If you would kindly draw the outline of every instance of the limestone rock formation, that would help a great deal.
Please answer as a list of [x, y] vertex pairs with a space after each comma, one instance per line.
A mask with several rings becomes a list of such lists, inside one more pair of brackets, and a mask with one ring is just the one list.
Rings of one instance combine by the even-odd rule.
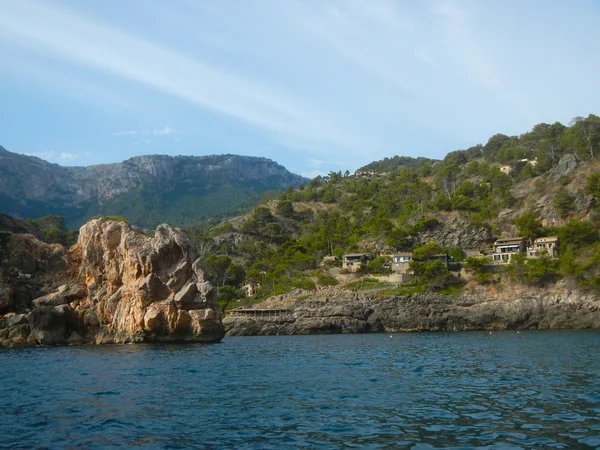
[[444, 247], [456, 247], [468, 249], [481, 249], [486, 247], [488, 243], [493, 242], [494, 237], [490, 229], [483, 227], [473, 227], [469, 222], [468, 217], [456, 215], [447, 217], [437, 226], [431, 230], [424, 231], [419, 234], [419, 238], [421, 242], [435, 242]]
[[[577, 329], [600, 328], [600, 301], [592, 295], [586, 295], [562, 288], [542, 289], [513, 288], [500, 293], [486, 287], [478, 287], [467, 291], [458, 298], [436, 294], [376, 298], [371, 294], [336, 293], [303, 301], [292, 306], [288, 304], [288, 312], [275, 315], [232, 315], [224, 318], [224, 323], [228, 336], [253, 335], [290, 335], [336, 333], [390, 332], [407, 331], [450, 331], [524, 329]], [[285, 307], [281, 305], [276, 306], [280, 309]]]
[[81, 228], [78, 242], [62, 259], [63, 283], [53, 291], [40, 296], [16, 311], [27, 314], [9, 314], [0, 319], [0, 341], [9, 346], [25, 342], [41, 344], [152, 342], [216, 342], [223, 337], [224, 331], [215, 299], [215, 290], [205, 278], [204, 261], [197, 257], [195, 246], [178, 230], [167, 225], [157, 227], [154, 238], [135, 231], [125, 223], [101, 218], [90, 221]]

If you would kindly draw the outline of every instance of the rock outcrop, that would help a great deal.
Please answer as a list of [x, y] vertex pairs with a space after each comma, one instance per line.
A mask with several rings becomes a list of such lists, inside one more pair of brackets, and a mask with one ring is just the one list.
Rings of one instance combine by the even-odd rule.
[[468, 217], [457, 215], [447, 215], [442, 222], [430, 230], [419, 233], [419, 238], [421, 242], [435, 242], [444, 247], [455, 247], [467, 249], [481, 249], [486, 248], [487, 244], [494, 241], [494, 236], [489, 228], [481, 227], [473, 227], [469, 222]]
[[[37, 344], [156, 342], [216, 342], [223, 337], [224, 331], [215, 299], [216, 292], [206, 279], [204, 261], [197, 256], [196, 248], [180, 231], [167, 225], [157, 227], [154, 238], [135, 231], [125, 223], [101, 219], [92, 220], [81, 228], [78, 242], [53, 267], [55, 280], [62, 278], [63, 283], [55, 289], [16, 307], [12, 301], [12, 310], [22, 314], [10, 313], [0, 318], [0, 339], [5, 346]], [[22, 254], [15, 249], [2, 263], [8, 268], [11, 256]], [[23, 265], [23, 261], [12, 261], [13, 272]], [[12, 292], [12, 287], [4, 283], [0, 288]], [[20, 235], [11, 235], [9, 241], [21, 239]], [[0, 300], [8, 304], [7, 295], [1, 296]], [[43, 294], [44, 288], [38, 288], [36, 293]], [[46, 245], [38, 241], [37, 245], [42, 249]], [[35, 277], [28, 273], [31, 283]]]
[[279, 304], [280, 314], [246, 315], [230, 315], [224, 319], [227, 336], [258, 335], [290, 335], [332, 333], [394, 332], [407, 331], [450, 331], [524, 329], [577, 329], [600, 328], [600, 299], [563, 289], [533, 291], [526, 289], [514, 289], [500, 294], [480, 287], [468, 291], [458, 298], [435, 294], [376, 298], [373, 294], [339, 293], [325, 297], [302, 301], [289, 308], [287, 313], [281, 311], [283, 306]]

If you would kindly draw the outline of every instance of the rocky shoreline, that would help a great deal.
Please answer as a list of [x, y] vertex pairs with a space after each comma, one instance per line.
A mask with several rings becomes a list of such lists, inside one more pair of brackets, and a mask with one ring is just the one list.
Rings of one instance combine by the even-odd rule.
[[372, 294], [363, 295], [350, 293], [317, 297], [299, 302], [277, 316], [233, 315], [226, 316], [223, 321], [227, 336], [272, 335], [292, 335], [342, 333], [491, 330], [520, 329], [600, 329], [600, 300], [594, 297], [560, 288], [545, 290], [511, 289], [500, 294], [491, 289], [473, 287], [459, 297], [454, 297], [435, 294], [385, 297], [379, 298]]
[[312, 291], [299, 291], [272, 298], [257, 306], [263, 313], [254, 310], [226, 316], [223, 320], [216, 304], [216, 291], [205, 276], [206, 268], [195, 247], [179, 229], [164, 225], [159, 226], [152, 237], [135, 230], [125, 223], [102, 218], [91, 221], [81, 228], [77, 244], [68, 250], [57, 244], [48, 244], [29, 234], [4, 232], [0, 236], [0, 347], [17, 347], [44, 345], [72, 345], [141, 342], [217, 342], [225, 336], [284, 335], [418, 331], [442, 331], [528, 329], [600, 329], [600, 298], [572, 289], [563, 282], [543, 288], [504, 283], [484, 285], [469, 283], [458, 297], [435, 294], [381, 297], [381, 292], [354, 292], [335, 287]]
[[89, 222], [81, 228], [77, 244], [66, 252], [61, 246], [45, 244], [32, 235], [9, 233], [3, 235], [0, 268], [0, 317], [0, 346], [17, 347], [43, 345], [92, 344], [142, 342], [218, 342], [225, 334], [216, 302], [216, 291], [205, 277], [204, 261], [198, 257], [195, 247], [180, 230], [161, 224], [152, 237], [134, 230], [127, 223], [100, 218]]

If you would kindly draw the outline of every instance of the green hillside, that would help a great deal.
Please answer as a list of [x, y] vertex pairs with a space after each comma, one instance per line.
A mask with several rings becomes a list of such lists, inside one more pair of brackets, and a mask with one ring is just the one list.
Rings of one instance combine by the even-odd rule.
[[[560, 259], [540, 259], [535, 262], [520, 261], [507, 267], [506, 275], [527, 283], [547, 283], [563, 279], [585, 289], [600, 289], [600, 216], [596, 199], [600, 194], [600, 118], [591, 115], [584, 119], [579, 118], [566, 127], [560, 123], [536, 125], [530, 132], [517, 136], [494, 135], [485, 144], [449, 153], [442, 161], [420, 161], [397, 158], [376, 162], [362, 168], [354, 175], [335, 173], [316, 178], [297, 190], [289, 189], [276, 200], [263, 204], [247, 216], [226, 222], [214, 229], [194, 229], [194, 237], [210, 255], [214, 278], [231, 296], [244, 280], [260, 283], [259, 297], [285, 292], [295, 287], [314, 288], [315, 284], [335, 283], [322, 265], [323, 257], [330, 254], [339, 257], [345, 253], [359, 251], [376, 254], [382, 251], [447, 252], [458, 261], [466, 259], [466, 252], [486, 252], [497, 237], [518, 235], [531, 239], [541, 236], [556, 235], [560, 237]], [[375, 258], [365, 268], [367, 273], [380, 273], [386, 270], [385, 258]], [[427, 285], [427, 267], [421, 267], [422, 287], [435, 288], [435, 283]], [[478, 271], [477, 257], [468, 259], [470, 270]], [[379, 173], [364, 174], [369, 169]]]

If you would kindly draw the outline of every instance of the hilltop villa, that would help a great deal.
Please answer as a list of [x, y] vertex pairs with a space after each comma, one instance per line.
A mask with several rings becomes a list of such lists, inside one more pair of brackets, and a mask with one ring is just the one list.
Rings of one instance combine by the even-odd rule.
[[512, 238], [506, 238], [498, 239], [494, 244], [493, 261], [497, 263], [509, 263], [513, 255], [525, 252], [525, 239], [518, 237], [514, 237]]
[[535, 239], [532, 246], [528, 247], [527, 252], [527, 256], [531, 258], [537, 257], [544, 253], [548, 255], [549, 257], [554, 258], [558, 257], [558, 236], [550, 236], [548, 237], [542, 237]]

